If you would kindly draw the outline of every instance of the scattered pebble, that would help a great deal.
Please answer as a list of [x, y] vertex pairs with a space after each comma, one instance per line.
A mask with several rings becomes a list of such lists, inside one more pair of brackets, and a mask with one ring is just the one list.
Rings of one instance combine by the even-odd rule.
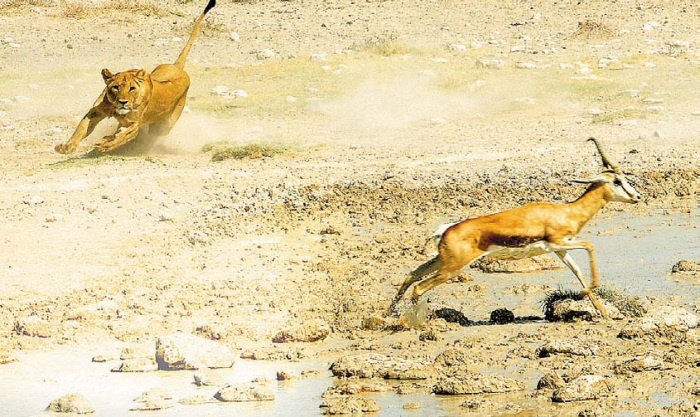
[[482, 69], [501, 69], [505, 67], [505, 61], [497, 58], [481, 58], [476, 61], [476, 67]]
[[256, 58], [259, 60], [265, 60], [274, 58], [277, 55], [275, 51], [271, 49], [262, 49], [255, 52]]

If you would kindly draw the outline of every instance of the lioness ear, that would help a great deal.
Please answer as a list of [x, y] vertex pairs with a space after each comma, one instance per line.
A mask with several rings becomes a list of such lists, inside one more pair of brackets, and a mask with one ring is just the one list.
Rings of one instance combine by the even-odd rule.
[[136, 74], [136, 77], [142, 80], [146, 80], [145, 79], [147, 75], [146, 71], [144, 69], [140, 69]]
[[105, 83], [109, 83], [109, 82], [114, 75], [106, 68], [104, 68], [103, 70], [102, 68], [101, 74], [105, 82]]

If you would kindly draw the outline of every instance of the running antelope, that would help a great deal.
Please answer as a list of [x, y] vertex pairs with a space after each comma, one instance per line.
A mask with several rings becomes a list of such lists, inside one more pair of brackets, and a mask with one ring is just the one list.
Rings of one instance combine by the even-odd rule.
[[[637, 203], [641, 196], [629, 183], [617, 165], [606, 156], [597, 140], [589, 138], [595, 145], [602, 161], [603, 171], [592, 179], [573, 179], [572, 182], [591, 184], [581, 197], [570, 203], [535, 202], [517, 208], [485, 216], [467, 219], [444, 228], [438, 242], [438, 255], [412, 271], [400, 287], [389, 308], [388, 314], [394, 314], [396, 305], [410, 286], [416, 282], [411, 299], [415, 305], [424, 293], [447, 281], [454, 275], [480, 257], [487, 256], [496, 259], [521, 259], [554, 252], [575, 275], [585, 289], [581, 293], [588, 296], [597, 310], [607, 319], [607, 313], [591, 291], [599, 285], [592, 244], [585, 241], [575, 240], [575, 236], [594, 215], [610, 201]], [[592, 282], [587, 287], [580, 269], [568, 252], [574, 249], [584, 249], [588, 252]]]

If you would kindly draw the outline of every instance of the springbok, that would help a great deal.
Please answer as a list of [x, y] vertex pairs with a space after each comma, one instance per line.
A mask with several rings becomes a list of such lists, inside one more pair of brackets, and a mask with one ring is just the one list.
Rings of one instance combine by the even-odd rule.
[[[602, 161], [603, 171], [592, 179], [573, 179], [572, 182], [591, 184], [581, 197], [569, 203], [536, 202], [494, 214], [463, 220], [444, 229], [438, 243], [438, 255], [413, 270], [400, 287], [389, 308], [388, 313], [394, 314], [396, 305], [410, 286], [415, 283], [411, 300], [415, 305], [424, 293], [447, 281], [454, 275], [480, 257], [487, 256], [496, 259], [521, 259], [554, 252], [575, 275], [583, 286], [582, 295], [588, 295], [595, 308], [607, 319], [607, 313], [591, 291], [599, 285], [592, 243], [573, 239], [587, 222], [604, 206], [611, 201], [637, 203], [641, 196], [629, 183], [617, 165], [608, 158], [595, 138], [589, 138], [595, 145]], [[586, 286], [581, 270], [567, 251], [584, 248], [588, 253], [590, 263], [591, 283]]]

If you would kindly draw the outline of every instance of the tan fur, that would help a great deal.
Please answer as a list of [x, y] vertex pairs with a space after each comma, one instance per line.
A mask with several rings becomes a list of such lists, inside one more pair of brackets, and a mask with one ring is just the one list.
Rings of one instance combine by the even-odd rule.
[[[415, 284], [411, 300], [416, 304], [424, 293], [446, 282], [463, 268], [482, 256], [491, 256], [497, 259], [519, 259], [554, 252], [579, 280], [584, 288], [583, 294], [588, 295], [596, 308], [606, 317], [606, 312], [590, 291], [600, 284], [591, 243], [574, 239], [586, 223], [606, 204], [611, 201], [634, 203], [639, 202], [640, 195], [627, 181], [623, 173], [605, 155], [596, 140], [591, 138], [600, 153], [605, 170], [595, 178], [575, 181], [591, 184], [584, 194], [576, 201], [564, 204], [537, 202], [494, 214], [468, 219], [451, 226], [444, 231], [438, 245], [438, 256], [420, 266], [406, 278], [389, 307], [389, 313], [393, 313], [396, 305], [410, 285]], [[588, 252], [591, 272], [591, 284], [586, 286], [581, 270], [567, 252], [574, 249], [583, 249]]]
[[85, 115], [68, 141], [55, 146], [55, 151], [64, 154], [72, 153], [83, 139], [90, 135], [98, 123], [109, 116], [115, 118], [119, 124], [116, 133], [105, 137], [95, 147], [96, 153], [106, 153], [111, 152], [136, 138], [141, 127], [149, 126], [149, 134], [160, 136], [168, 134], [179, 118], [185, 105], [187, 92], [190, 85], [190, 78], [183, 68], [189, 51], [199, 30], [200, 25], [205, 15], [215, 4], [215, 0], [210, 0], [204, 11], [197, 19], [189, 39], [175, 63], [158, 65], [150, 74], [142, 69], [134, 69], [113, 74], [107, 69], [101, 70], [106, 86], [92, 107]]

